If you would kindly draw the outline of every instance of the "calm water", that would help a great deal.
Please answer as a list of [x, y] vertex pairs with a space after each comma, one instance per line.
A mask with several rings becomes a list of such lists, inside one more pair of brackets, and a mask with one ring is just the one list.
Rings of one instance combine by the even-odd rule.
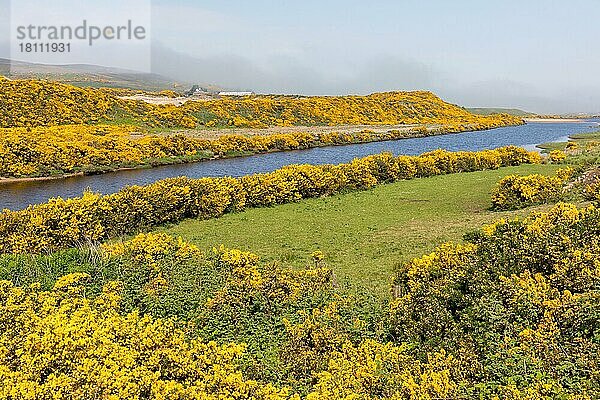
[[413, 155], [440, 148], [453, 151], [490, 149], [512, 144], [525, 147], [531, 150], [539, 143], [564, 140], [570, 134], [590, 131], [599, 126], [597, 119], [578, 123], [532, 123], [521, 126], [500, 128], [486, 131], [472, 132], [422, 138], [318, 148], [294, 151], [264, 154], [247, 157], [206, 161], [197, 163], [166, 166], [148, 169], [113, 172], [101, 175], [73, 177], [59, 180], [24, 182], [5, 184], [0, 184], [0, 208], [17, 209], [24, 208], [28, 205], [46, 202], [50, 198], [59, 196], [64, 198], [79, 196], [86, 189], [105, 194], [116, 192], [124, 186], [147, 184], [163, 178], [180, 176], [201, 177], [240, 176], [255, 173], [268, 172], [290, 164], [318, 164], [347, 162], [355, 158], [387, 151], [397, 154]]

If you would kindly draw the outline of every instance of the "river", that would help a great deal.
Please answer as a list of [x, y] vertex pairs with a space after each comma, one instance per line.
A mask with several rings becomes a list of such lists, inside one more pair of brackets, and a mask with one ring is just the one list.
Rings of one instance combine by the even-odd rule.
[[244, 157], [213, 160], [187, 164], [170, 165], [147, 169], [117, 171], [100, 175], [78, 176], [63, 179], [6, 183], [0, 184], [0, 209], [6, 208], [14, 210], [24, 208], [31, 204], [42, 203], [53, 197], [59, 196], [64, 198], [80, 196], [85, 189], [105, 194], [113, 193], [128, 185], [144, 185], [160, 179], [179, 176], [199, 177], [241, 176], [255, 173], [268, 172], [290, 164], [334, 164], [347, 162], [355, 158], [387, 151], [397, 154], [414, 155], [440, 148], [452, 151], [464, 150], [473, 151], [511, 145], [517, 145], [532, 150], [540, 143], [565, 140], [571, 134], [597, 130], [599, 125], [597, 119], [579, 122], [543, 123], [530, 123], [520, 126], [507, 127], [490, 130], [390, 141], [315, 148], [303, 150], [270, 153]]

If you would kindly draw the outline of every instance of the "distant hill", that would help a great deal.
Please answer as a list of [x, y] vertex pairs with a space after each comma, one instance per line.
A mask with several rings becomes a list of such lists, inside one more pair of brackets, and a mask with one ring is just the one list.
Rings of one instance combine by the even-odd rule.
[[115, 119], [156, 127], [171, 128], [175, 127], [194, 128], [201, 126], [213, 127], [228, 126], [258, 128], [271, 126], [360, 125], [432, 124], [443, 125], [445, 130], [454, 132], [476, 129], [487, 129], [501, 126], [523, 123], [519, 117], [504, 115], [481, 116], [472, 114], [463, 108], [446, 102], [430, 92], [423, 91], [375, 93], [367, 96], [320, 96], [296, 98], [292, 96], [260, 95], [221, 98], [202, 101], [189, 101], [179, 107], [163, 107], [148, 103], [121, 98], [111, 89], [82, 88], [63, 83], [44, 80], [0, 79], [0, 127], [42, 126], [86, 123], [90, 124]]
[[480, 108], [465, 108], [470, 112], [474, 114], [481, 115], [503, 114], [507, 114], [515, 116], [524, 117], [533, 116], [537, 114], [513, 108], [486, 108], [482, 107]]
[[185, 82], [179, 82], [157, 74], [139, 72], [135, 71], [84, 64], [76, 64], [54, 65], [19, 62], [0, 58], [0, 74], [12, 79], [44, 79], [68, 84], [80, 87], [98, 87], [121, 88], [149, 91], [172, 90], [187, 90], [192, 84]]

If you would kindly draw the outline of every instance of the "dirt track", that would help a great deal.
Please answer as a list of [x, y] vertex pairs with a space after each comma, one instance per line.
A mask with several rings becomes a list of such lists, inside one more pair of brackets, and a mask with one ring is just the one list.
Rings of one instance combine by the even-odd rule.
[[173, 98], [164, 96], [153, 96], [142, 94], [137, 94], [130, 96], [123, 96], [119, 97], [120, 99], [133, 100], [140, 100], [150, 104], [161, 105], [171, 105], [180, 106], [184, 104], [189, 101], [199, 101], [214, 100], [214, 97], [206, 96], [196, 95], [189, 97], [177, 97]]

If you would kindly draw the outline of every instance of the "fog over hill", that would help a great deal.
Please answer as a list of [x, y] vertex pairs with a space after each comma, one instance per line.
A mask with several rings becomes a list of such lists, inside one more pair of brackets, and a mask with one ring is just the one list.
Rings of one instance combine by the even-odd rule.
[[200, 81], [217, 83], [223, 86], [266, 93], [294, 93], [312, 95], [364, 94], [396, 90], [430, 90], [448, 101], [470, 107], [518, 108], [537, 113], [598, 113], [600, 109], [600, 86], [592, 82], [589, 86], [556, 89], [550, 88], [539, 89], [534, 85], [506, 79], [492, 79], [475, 82], [463, 82], [448, 72], [419, 62], [383, 55], [377, 59], [365, 60], [353, 74], [331, 75], [305, 64], [301, 60], [290, 57], [278, 60], [267, 68], [262, 67], [248, 58], [231, 54], [195, 56], [173, 50], [159, 43], [153, 43], [152, 66], [153, 72], [187, 81]]

